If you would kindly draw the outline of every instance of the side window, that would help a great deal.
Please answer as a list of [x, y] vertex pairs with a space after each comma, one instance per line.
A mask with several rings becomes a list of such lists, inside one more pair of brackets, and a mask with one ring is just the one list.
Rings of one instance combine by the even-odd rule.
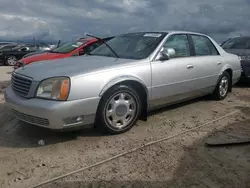
[[195, 52], [196, 56], [202, 56], [215, 55], [219, 55], [218, 52], [212, 43], [207, 37], [195, 35], [192, 35], [192, 39], [194, 44]]
[[178, 57], [186, 57], [190, 56], [190, 52], [189, 43], [187, 35], [183, 34], [176, 34], [178, 35], [173, 35], [169, 37], [163, 46], [166, 48], [172, 48], [174, 49], [176, 54], [175, 56]]

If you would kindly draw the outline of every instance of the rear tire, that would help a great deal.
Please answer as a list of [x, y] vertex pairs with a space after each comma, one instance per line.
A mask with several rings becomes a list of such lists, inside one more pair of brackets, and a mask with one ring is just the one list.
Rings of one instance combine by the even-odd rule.
[[12, 56], [8, 56], [6, 59], [6, 65], [11, 66], [15, 66], [17, 62], [17, 58], [16, 57], [11, 55]]
[[217, 100], [221, 100], [225, 99], [230, 89], [231, 85], [231, 81], [230, 81], [231, 79], [229, 73], [225, 72], [223, 72], [223, 73], [220, 77], [215, 90], [213, 94], [214, 99]]
[[137, 121], [139, 116], [141, 112], [141, 102], [140, 98], [138, 94], [132, 87], [125, 85], [116, 85], [107, 91], [104, 95], [101, 100], [97, 111], [96, 120], [96, 127], [103, 132], [111, 134], [118, 134], [123, 133], [131, 129]]

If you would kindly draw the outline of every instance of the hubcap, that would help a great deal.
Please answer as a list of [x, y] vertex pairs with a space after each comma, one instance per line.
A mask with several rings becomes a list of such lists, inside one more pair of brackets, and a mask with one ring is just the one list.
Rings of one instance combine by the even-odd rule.
[[227, 94], [229, 82], [228, 83], [228, 78], [227, 77], [223, 77], [221, 80], [219, 87], [220, 95], [223, 97]]
[[7, 60], [9, 65], [15, 65], [16, 63], [16, 58], [12, 56], [7, 59], [9, 60]]
[[106, 106], [105, 110], [105, 114], [106, 120], [111, 127], [117, 129], [121, 129], [125, 127], [130, 124], [133, 120], [136, 114], [137, 106], [135, 100], [135, 99], [131, 94], [123, 92], [115, 95], [112, 97], [111, 97]]

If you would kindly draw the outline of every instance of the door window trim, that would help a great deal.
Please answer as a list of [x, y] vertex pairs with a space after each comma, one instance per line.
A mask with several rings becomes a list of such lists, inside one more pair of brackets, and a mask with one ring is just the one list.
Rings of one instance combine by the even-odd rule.
[[[194, 34], [188, 34], [191, 41], [191, 43], [193, 47], [192, 47], [194, 51], [194, 56], [197, 57], [214, 56], [220, 56], [221, 55], [218, 50], [214, 44], [208, 37], [204, 35]], [[211, 54], [210, 55], [198, 56], [196, 54], [194, 43], [192, 36], [196, 36], [203, 37], [209, 40], [209, 41], [215, 49], [217, 53], [217, 55], [213, 55], [212, 52], [211, 48], [212, 47], [208, 46]]]
[[160, 60], [156, 60], [157, 56], [159, 55], [160, 51], [169, 38], [176, 35], [186, 35], [188, 41], [189, 49], [190, 56], [182, 57], [177, 57], [173, 59], [188, 58], [193, 57], [195, 56], [193, 51], [192, 50], [193, 47], [190, 42], [191, 42], [188, 35], [190, 34], [187, 33], [175, 33], [167, 35], [165, 39], [163, 39], [162, 44], [161, 44], [159, 49], [155, 54], [152, 60], [152, 62], [157, 62]]

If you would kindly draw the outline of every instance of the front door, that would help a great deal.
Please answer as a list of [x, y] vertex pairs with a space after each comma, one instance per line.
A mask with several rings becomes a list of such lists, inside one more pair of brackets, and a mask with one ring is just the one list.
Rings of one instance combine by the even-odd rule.
[[196, 69], [193, 64], [192, 59], [193, 61], [193, 55], [191, 50], [191, 46], [189, 42], [187, 34], [175, 34], [168, 37], [163, 47], [166, 48], [173, 48], [175, 51], [175, 57], [168, 60], [162, 61], [158, 60], [151, 63], [152, 69], [152, 102], [150, 105], [151, 108], [183, 100], [184, 99], [191, 98], [193, 94], [192, 87], [193, 83], [196, 78]]

